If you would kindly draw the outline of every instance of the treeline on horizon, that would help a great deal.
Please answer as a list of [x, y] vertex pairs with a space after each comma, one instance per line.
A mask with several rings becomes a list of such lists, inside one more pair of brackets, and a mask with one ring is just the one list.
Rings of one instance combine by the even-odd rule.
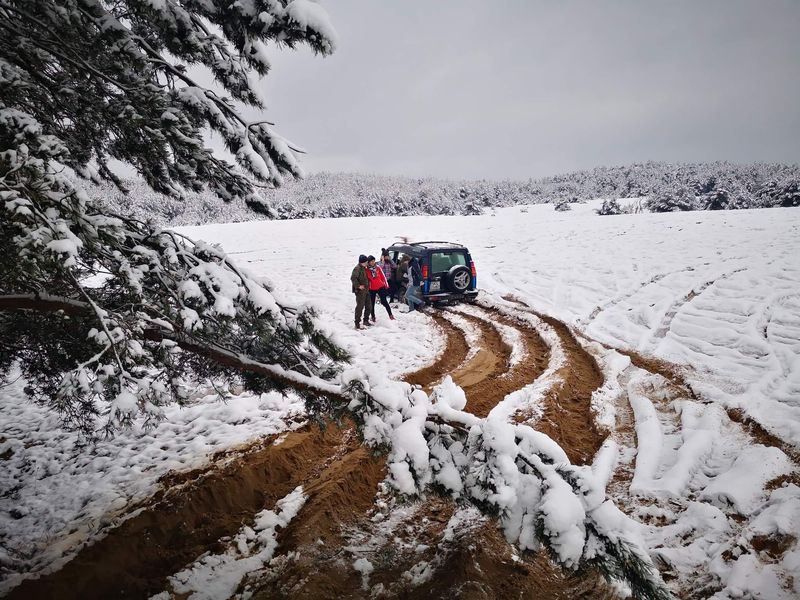
[[[280, 188], [264, 192], [264, 204], [226, 203], [208, 192], [187, 193], [184, 199], [166, 197], [153, 191], [142, 181], [127, 182], [130, 192], [126, 195], [111, 185], [94, 186], [89, 193], [110, 209], [169, 225], [190, 225], [214, 222], [234, 222], [261, 219], [267, 216], [280, 219], [322, 218], [387, 215], [478, 215], [492, 208], [524, 204], [552, 203], [563, 209], [565, 204], [607, 198], [605, 215], [640, 210], [656, 212], [687, 210], [714, 210], [800, 206], [800, 166], [773, 163], [735, 164], [726, 162], [678, 164], [648, 162], [620, 167], [603, 167], [526, 181], [492, 180], [465, 181], [346, 173], [316, 173], [303, 180], [290, 181]], [[621, 209], [614, 199], [641, 198], [641, 202], [628, 204]]]

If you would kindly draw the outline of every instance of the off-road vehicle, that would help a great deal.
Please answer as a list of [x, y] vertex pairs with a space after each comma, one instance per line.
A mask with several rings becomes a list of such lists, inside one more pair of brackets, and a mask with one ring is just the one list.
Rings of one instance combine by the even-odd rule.
[[455, 303], [461, 301], [473, 302], [478, 293], [476, 268], [468, 249], [464, 246], [456, 243], [440, 241], [427, 241], [411, 243], [394, 243], [386, 249], [391, 259], [398, 264], [404, 255], [415, 257], [419, 260], [422, 276], [421, 290], [423, 299], [429, 304], [446, 303]]

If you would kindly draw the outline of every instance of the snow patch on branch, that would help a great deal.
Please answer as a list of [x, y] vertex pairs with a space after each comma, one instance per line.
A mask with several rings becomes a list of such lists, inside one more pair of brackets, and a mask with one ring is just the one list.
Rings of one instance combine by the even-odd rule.
[[301, 28], [311, 30], [320, 36], [320, 40], [329, 53], [334, 51], [339, 44], [338, 35], [330, 21], [329, 17], [324, 8], [317, 3], [310, 0], [293, 0], [286, 6], [286, 11], [291, 21], [297, 23]]
[[[354, 414], [368, 445], [385, 447], [388, 451], [388, 483], [404, 496], [413, 497], [425, 494], [428, 489], [438, 489], [455, 498], [464, 499], [499, 517], [506, 539], [524, 549], [538, 549], [544, 542], [566, 567], [573, 568], [599, 556], [619, 566], [629, 580], [637, 577], [625, 569], [634, 568], [642, 574], [645, 588], [663, 591], [663, 586], [647, 554], [619, 529], [607, 531], [603, 519], [595, 519], [595, 513], [607, 504], [605, 496], [606, 472], [596, 473], [591, 468], [571, 465], [565, 452], [548, 436], [528, 426], [511, 423], [505, 413], [491, 414], [484, 420], [462, 410], [466, 402], [463, 392], [448, 377], [428, 396], [405, 383], [386, 380], [376, 369], [348, 373], [342, 380], [344, 392], [352, 398], [347, 408]], [[635, 568], [625, 561], [635, 555]]]

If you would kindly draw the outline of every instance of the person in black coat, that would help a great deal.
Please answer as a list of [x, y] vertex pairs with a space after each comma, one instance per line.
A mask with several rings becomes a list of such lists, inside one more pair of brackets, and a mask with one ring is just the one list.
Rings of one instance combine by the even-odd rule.
[[421, 310], [424, 303], [421, 297], [421, 291], [422, 275], [419, 260], [413, 256], [409, 263], [408, 269], [409, 279], [409, 284], [405, 295], [405, 299], [409, 305], [409, 310]]

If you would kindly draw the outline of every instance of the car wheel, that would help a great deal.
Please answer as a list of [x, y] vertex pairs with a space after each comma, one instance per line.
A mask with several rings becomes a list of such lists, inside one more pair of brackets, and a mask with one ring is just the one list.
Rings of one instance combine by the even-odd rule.
[[457, 265], [452, 267], [451, 267], [447, 274], [446, 279], [447, 285], [450, 290], [456, 293], [463, 293], [468, 289], [471, 282], [471, 272], [465, 265]]

